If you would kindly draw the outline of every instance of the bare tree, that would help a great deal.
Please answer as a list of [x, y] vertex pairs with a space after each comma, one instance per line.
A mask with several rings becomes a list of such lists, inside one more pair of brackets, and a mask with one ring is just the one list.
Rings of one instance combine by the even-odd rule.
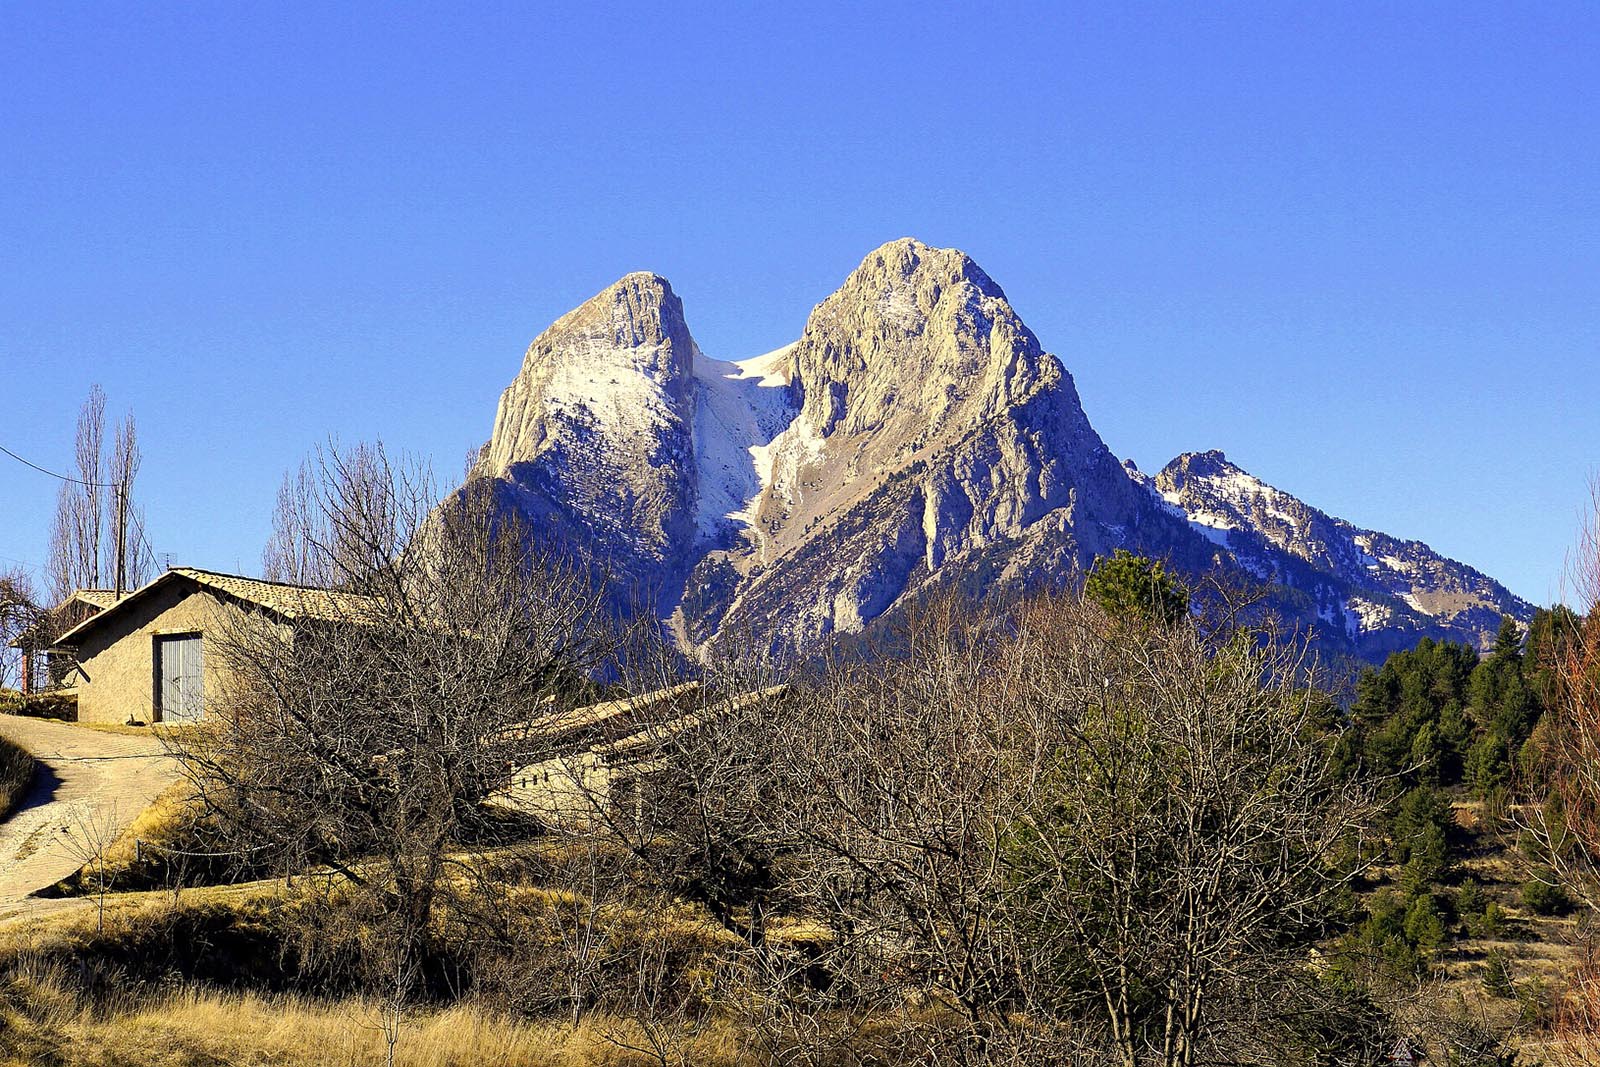
[[1568, 560], [1567, 599], [1583, 615], [1556, 614], [1557, 620], [1570, 619], [1566, 632], [1558, 633], [1549, 650], [1554, 662], [1538, 665], [1549, 670], [1554, 682], [1553, 699], [1535, 738], [1541, 745], [1540, 775], [1528, 803], [1519, 808], [1521, 823], [1538, 840], [1545, 859], [1570, 895], [1591, 913], [1580, 964], [1559, 1007], [1557, 1033], [1549, 1054], [1558, 1063], [1587, 1064], [1600, 1060], [1600, 941], [1594, 936], [1592, 919], [1600, 916], [1600, 478], [1590, 484], [1590, 509], [1581, 527], [1577, 547]]
[[16, 640], [30, 630], [36, 630], [45, 619], [45, 614], [39, 607], [32, 579], [26, 571], [19, 567], [0, 573], [0, 688], [22, 688], [21, 676], [23, 651], [11, 647]]
[[102, 807], [86, 801], [80, 801], [71, 808], [70, 822], [59, 842], [69, 855], [80, 863], [95, 891], [97, 904], [97, 931], [103, 933], [106, 901], [114, 877], [107, 873], [107, 858], [112, 845], [118, 840], [121, 831], [115, 801]]
[[[767, 904], [828, 925], [828, 935], [756, 954], [792, 1004], [810, 1003], [809, 1017], [904, 1017], [943, 1062], [1042, 1062], [1067, 1043], [1124, 1064], [1190, 1065], [1214, 1056], [1247, 1063], [1276, 1021], [1264, 990], [1302, 1011], [1307, 1001], [1281, 993], [1302, 975], [1328, 899], [1348, 875], [1339, 848], [1367, 810], [1366, 795], [1334, 781], [1302, 660], [1256, 635], [1210, 641], [1187, 619], [1168, 626], [1118, 620], [1072, 597], [1002, 608], [942, 600], [911, 613], [892, 659], [833, 664], [762, 710], [765, 732], [731, 721], [705, 735], [746, 752], [740, 774], [767, 780], [741, 792], [758, 802], [742, 824], [721, 816], [724, 844], [772, 865], [761, 893], [746, 893], [741, 915], [752, 928]], [[917, 997], [938, 1010], [905, 1014]], [[710, 793], [698, 784], [679, 787], [685, 796]]]
[[345, 449], [333, 442], [319, 448], [293, 472], [286, 473], [278, 491], [269, 541], [263, 552], [263, 573], [269, 580], [357, 591], [382, 582], [380, 576], [401, 554], [415, 530], [406, 524], [421, 522], [438, 498], [424, 499], [437, 490], [432, 474], [414, 465], [394, 465], [380, 444], [360, 443]]
[[496, 831], [480, 804], [531, 759], [543, 724], [586, 701], [588, 677], [612, 648], [612, 627], [586, 574], [540, 550], [526, 529], [500, 513], [488, 487], [472, 486], [439, 503], [432, 477], [422, 464], [392, 462], [380, 444], [348, 451], [321, 449], [285, 500], [277, 542], [302, 575], [317, 575], [330, 588], [285, 593], [295, 602], [285, 613], [234, 611], [214, 640], [225, 696], [207, 706], [207, 723], [177, 740], [185, 766], [209, 811], [247, 847], [291, 872], [319, 862], [337, 871], [349, 910], [381, 933], [368, 942], [385, 950], [380, 969], [391, 976], [424, 951], [438, 905], [464, 902], [478, 887], [481, 871], [454, 851], [465, 839], [482, 843]]
[[80, 485], [81, 503], [75, 513], [74, 545], [80, 568], [90, 585], [99, 586], [104, 572], [101, 555], [104, 528], [104, 450], [105, 396], [102, 388], [97, 383], [91, 386], [90, 393], [80, 411], [76, 429], [74, 454]]
[[[120, 556], [110, 562], [111, 586], [125, 590], [140, 587], [151, 577], [154, 565], [153, 554], [146, 538], [143, 508], [132, 498], [132, 487], [143, 461], [133, 417], [130, 411], [116, 429], [109, 461], [110, 484], [114, 487], [110, 503], [109, 523], [115, 545], [120, 545]], [[116, 572], [120, 557], [121, 574]]]
[[[948, 597], [917, 606], [887, 643], [891, 653], [823, 662], [777, 690], [759, 660], [709, 678], [688, 706], [661, 703], [610, 755], [632, 744], [652, 755], [592, 791], [593, 826], [622, 845], [662, 893], [697, 902], [743, 942], [727, 1009], [747, 1022], [754, 1041], [778, 1062], [848, 1063], [890, 1054], [928, 1063], [1036, 1063], [1060, 1061], [1186, 1066], [1206, 1061], [1277, 1063], [1299, 1048], [1354, 1047], [1365, 1039], [1307, 967], [1332, 897], [1353, 873], [1345, 848], [1371, 811], [1367, 792], [1334, 776], [1307, 660], [1261, 633], [1209, 628], [1193, 620], [1122, 619], [1071, 596], [987, 607]], [[590, 780], [575, 760], [571, 779]]]
[[115, 431], [110, 454], [105, 449], [105, 393], [95, 384], [79, 413], [75, 439], [75, 480], [64, 482], [59, 490], [50, 543], [48, 567], [51, 597], [58, 603], [77, 588], [137, 587], [149, 579], [153, 562], [145, 536], [143, 513], [131, 493], [142, 460], [132, 413], [127, 414]]

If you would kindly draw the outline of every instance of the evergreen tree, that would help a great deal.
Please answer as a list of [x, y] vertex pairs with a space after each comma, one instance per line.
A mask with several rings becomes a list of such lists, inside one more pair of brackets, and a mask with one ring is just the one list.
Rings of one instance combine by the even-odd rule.
[[1164, 625], [1170, 625], [1189, 614], [1189, 593], [1185, 587], [1165, 571], [1163, 564], [1118, 548], [1111, 557], [1098, 557], [1085, 583], [1084, 593], [1108, 613], [1120, 618], [1153, 620]]
[[1572, 609], [1559, 604], [1551, 608], [1537, 610], [1528, 628], [1524, 658], [1524, 674], [1540, 706], [1548, 706], [1554, 695], [1555, 667], [1573, 637], [1578, 634], [1582, 621]]

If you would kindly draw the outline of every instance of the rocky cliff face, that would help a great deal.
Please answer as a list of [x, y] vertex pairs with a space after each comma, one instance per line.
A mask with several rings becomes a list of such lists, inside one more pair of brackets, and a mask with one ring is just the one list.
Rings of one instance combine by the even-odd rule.
[[[731, 634], [751, 635], [780, 648], [803, 648], [836, 632], [856, 632], [918, 591], [942, 582], [982, 589], [1060, 584], [1115, 547], [1128, 547], [1167, 559], [1181, 570], [1233, 569], [1296, 591], [1287, 601], [1331, 639], [1359, 646], [1363, 635], [1431, 627], [1475, 632], [1496, 606], [1524, 609], [1416, 547], [1401, 555], [1384, 536], [1351, 528], [1260, 484], [1211, 454], [1181, 457], [1153, 480], [1120, 465], [1091, 427], [1062, 362], [1045, 352], [996, 284], [966, 254], [905, 239], [879, 247], [812, 312], [798, 341], [761, 357], [727, 364], [699, 353], [668, 283], [652, 274], [631, 274], [552, 325], [529, 347], [521, 372], [502, 397], [491, 438], [474, 473], [550, 537], [608, 565], [620, 596], [649, 602], [687, 648], [705, 650]], [[1388, 556], [1410, 562], [1385, 571]]]
[[878, 249], [812, 312], [800, 340], [765, 368], [786, 383], [794, 417], [756, 456], [760, 489], [748, 506], [740, 545], [712, 557], [692, 575], [681, 621], [690, 640], [703, 640], [725, 626], [780, 635], [785, 643], [802, 644], [837, 630], [856, 631], [909, 591], [966, 556], [1000, 542], [1015, 542], [1052, 512], [1072, 544], [1057, 566], [1082, 562], [1110, 544], [1141, 502], [1083, 414], [1070, 378], [1016, 315], [999, 288], [967, 255], [902, 239]]
[[613, 576], [620, 596], [638, 594], [654, 601], [692, 541], [696, 482], [691, 430], [694, 412], [694, 343], [684, 320], [682, 305], [664, 278], [635, 272], [556, 321], [530, 344], [518, 375], [501, 397], [492, 434], [473, 476], [496, 479], [506, 504], [603, 564]]

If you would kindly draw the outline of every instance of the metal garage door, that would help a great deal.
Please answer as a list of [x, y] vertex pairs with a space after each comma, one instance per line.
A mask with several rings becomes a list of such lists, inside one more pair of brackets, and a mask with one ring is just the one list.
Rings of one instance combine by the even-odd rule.
[[159, 717], [161, 721], [172, 723], [199, 721], [203, 711], [203, 678], [202, 641], [199, 633], [156, 637], [156, 685], [159, 704]]

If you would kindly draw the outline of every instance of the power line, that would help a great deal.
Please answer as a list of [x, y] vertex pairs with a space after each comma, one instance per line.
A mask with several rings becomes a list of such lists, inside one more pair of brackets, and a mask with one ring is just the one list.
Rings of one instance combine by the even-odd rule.
[[4, 555], [0, 555], [1, 560], [22, 566], [34, 571], [42, 573], [45, 569], [43, 565], [15, 557]]
[[98, 483], [90, 482], [57, 473], [32, 462], [23, 457], [0, 445], [0, 452], [37, 471], [60, 480], [89, 487], [115, 489], [120, 488], [115, 483]]

